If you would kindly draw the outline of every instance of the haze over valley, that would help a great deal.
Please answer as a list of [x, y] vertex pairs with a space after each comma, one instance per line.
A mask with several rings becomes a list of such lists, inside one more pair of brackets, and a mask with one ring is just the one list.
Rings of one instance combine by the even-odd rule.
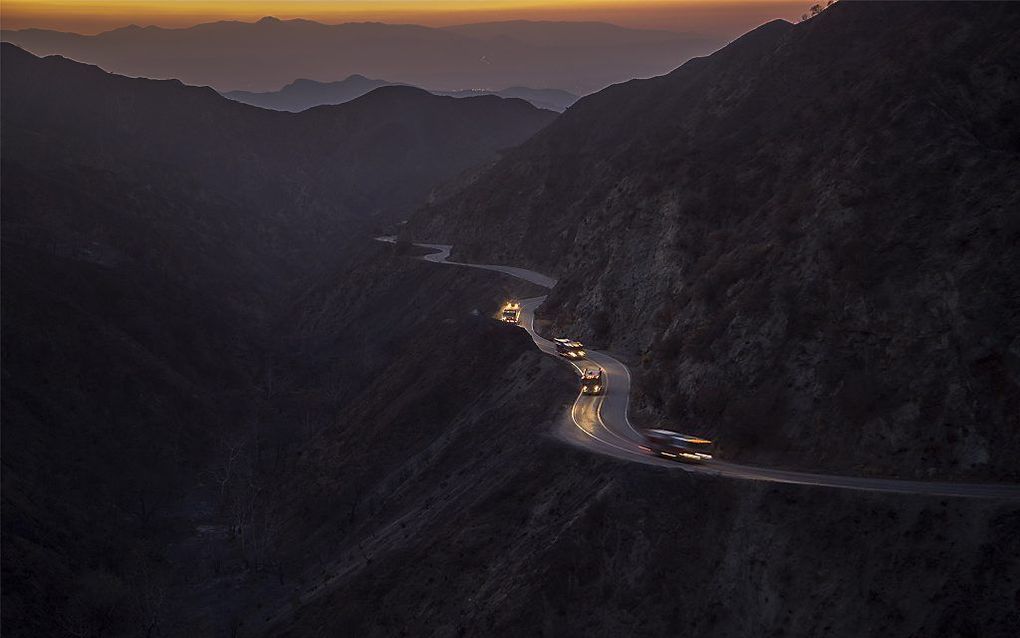
[[307, 20], [282, 20], [269, 16], [254, 22], [223, 21], [173, 29], [133, 25], [91, 36], [37, 29], [3, 30], [2, 39], [38, 55], [57, 54], [120, 74], [162, 79], [175, 78], [189, 84], [211, 86], [219, 90], [271, 91], [298, 79], [333, 81], [357, 74], [444, 91], [525, 86], [537, 89], [555, 88], [582, 95], [627, 79], [661, 74], [693, 56], [706, 54], [721, 45], [719, 38], [645, 29], [628, 29], [605, 23], [519, 21], [469, 24], [440, 28], [401, 24], [367, 23], [324, 24]]

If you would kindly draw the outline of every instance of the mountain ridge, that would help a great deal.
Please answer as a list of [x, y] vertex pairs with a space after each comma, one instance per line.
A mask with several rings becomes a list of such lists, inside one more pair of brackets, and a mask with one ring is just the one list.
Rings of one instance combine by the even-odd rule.
[[[220, 130], [207, 130], [208, 137], [222, 139], [224, 148], [236, 146], [245, 138], [267, 150], [274, 144], [294, 157], [288, 163], [314, 175], [326, 170], [307, 156], [309, 149], [317, 149], [323, 161], [329, 156], [341, 157], [351, 151], [342, 145], [332, 145], [323, 138], [323, 131], [335, 131], [337, 126], [352, 126], [348, 134], [384, 136], [397, 134], [397, 127], [416, 132], [404, 161], [412, 162], [433, 143], [437, 149], [446, 148], [444, 163], [455, 168], [449, 173], [434, 163], [412, 179], [403, 179], [382, 189], [393, 203], [385, 207], [393, 214], [424, 196], [423, 187], [435, 183], [427, 176], [438, 170], [449, 177], [487, 158], [478, 154], [479, 141], [489, 139], [494, 142], [489, 152], [511, 145], [553, 118], [555, 114], [511, 101], [486, 103], [493, 107], [492, 114], [470, 102], [447, 102], [420, 89], [410, 89], [400, 94], [386, 91], [378, 95], [367, 94], [359, 98], [384, 109], [376, 118], [356, 100], [303, 117], [261, 109], [224, 98], [209, 87], [193, 87], [176, 80], [156, 80], [128, 78], [107, 72], [95, 65], [85, 65], [57, 56], [38, 58], [8, 43], [4, 43], [5, 65], [12, 75], [12, 81], [24, 82], [24, 93], [30, 90], [19, 69], [29, 64], [70, 74], [67, 82], [97, 81], [115, 91], [127, 91], [136, 86], [154, 94], [178, 94], [195, 103], [194, 108], [234, 114], [239, 123], [230, 134]], [[99, 130], [126, 131], [131, 127], [97, 101], [89, 107]], [[455, 112], [465, 119], [464, 136], [437, 137], [415, 127], [414, 122], [431, 117], [436, 127], [456, 126]], [[380, 148], [364, 154], [362, 166], [341, 164], [345, 169], [363, 176], [369, 171], [386, 171], [382, 157], [390, 151]], [[209, 126], [196, 117], [184, 114], [180, 117], [153, 121], [143, 126], [150, 127], [182, 126], [189, 119], [194, 120], [193, 126], [186, 126], [180, 133], [186, 137], [196, 136], [196, 130], [206, 130]], [[335, 175], [322, 184], [333, 183], [329, 188], [347, 188], [345, 206], [358, 206], [361, 179], [347, 181]], [[400, 118], [399, 98], [410, 95], [421, 108], [419, 117]], [[179, 139], [168, 137], [160, 142], [167, 157], [188, 155], [187, 146], [179, 144]], [[271, 141], [255, 131], [262, 129], [282, 129]], [[260, 181], [260, 188], [269, 191], [277, 188], [272, 181]], [[214, 161], [207, 166], [208, 175], [220, 174]], [[151, 153], [152, 149], [128, 143], [140, 153]], [[372, 125], [353, 124], [353, 114]], [[50, 114], [60, 107], [53, 104], [45, 107]], [[310, 130], [315, 126], [324, 127], [318, 134]], [[500, 117], [506, 117], [506, 126], [499, 124]], [[128, 107], [127, 115], [139, 107]], [[283, 198], [279, 205], [290, 207]]]

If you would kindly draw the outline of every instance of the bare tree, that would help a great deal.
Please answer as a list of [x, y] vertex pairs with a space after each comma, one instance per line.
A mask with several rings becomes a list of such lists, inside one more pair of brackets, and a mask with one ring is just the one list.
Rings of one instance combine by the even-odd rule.
[[238, 437], [226, 436], [219, 440], [219, 451], [207, 474], [219, 490], [219, 500], [222, 507], [232, 482], [235, 480], [242, 462], [246, 443]]
[[282, 527], [280, 520], [269, 507], [262, 506], [256, 516], [257, 523], [253, 522], [250, 532], [251, 539], [249, 543], [252, 565], [256, 571], [261, 571], [273, 565], [273, 550]]

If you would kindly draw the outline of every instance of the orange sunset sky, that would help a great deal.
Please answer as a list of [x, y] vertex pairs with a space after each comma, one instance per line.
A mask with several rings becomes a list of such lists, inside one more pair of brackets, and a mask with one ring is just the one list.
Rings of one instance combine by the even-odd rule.
[[330, 23], [353, 21], [374, 21], [445, 25], [469, 22], [522, 19], [543, 20], [589, 20], [610, 22], [626, 26], [697, 32], [727, 37], [735, 36], [771, 19], [780, 18], [793, 20], [810, 6], [811, 1], [761, 0], [557, 0], [542, 2], [531, 0], [301, 0], [214, 0], [206, 2], [190, 0], [1, 0], [0, 21], [7, 30], [33, 27], [92, 33], [131, 24], [178, 27], [216, 20], [231, 19], [250, 21], [269, 15], [284, 19], [300, 17]]

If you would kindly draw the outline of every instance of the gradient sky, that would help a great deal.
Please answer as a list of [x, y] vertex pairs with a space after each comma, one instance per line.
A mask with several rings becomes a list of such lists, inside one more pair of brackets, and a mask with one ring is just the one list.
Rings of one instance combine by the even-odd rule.
[[545, 20], [586, 20], [605, 21], [627, 26], [697, 32], [731, 38], [773, 18], [795, 19], [811, 5], [812, 1], [766, 0], [553, 0], [544, 2], [528, 0], [212, 0], [205, 2], [192, 0], [3, 0], [0, 21], [8, 29], [35, 27], [87, 33], [93, 33], [130, 24], [176, 27], [223, 19], [253, 20], [269, 15], [285, 19], [299, 17], [332, 23], [365, 20], [441, 25], [483, 21], [522, 19]]

